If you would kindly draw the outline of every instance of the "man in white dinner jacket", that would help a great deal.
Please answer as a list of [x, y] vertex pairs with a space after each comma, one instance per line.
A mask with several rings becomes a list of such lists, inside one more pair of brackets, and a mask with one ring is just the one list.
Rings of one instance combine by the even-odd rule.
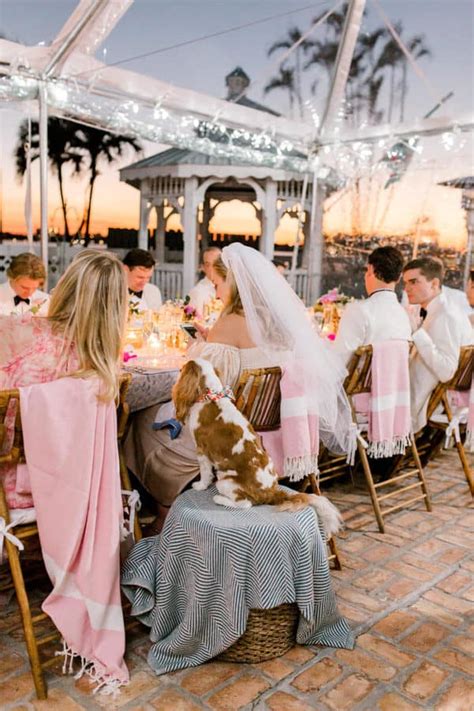
[[375, 249], [369, 256], [365, 274], [365, 286], [369, 298], [351, 303], [345, 307], [334, 343], [335, 348], [347, 361], [358, 347], [394, 339], [405, 340], [411, 340], [411, 329], [408, 315], [398, 301], [395, 289], [403, 268], [403, 256], [399, 250], [389, 245]]
[[220, 248], [211, 246], [204, 250], [202, 254], [202, 261], [201, 268], [205, 276], [189, 291], [190, 304], [195, 307], [198, 313], [202, 316], [204, 315], [204, 306], [217, 296], [214, 285], [211, 280], [213, 265], [222, 253]]
[[27, 312], [31, 312], [46, 316], [50, 296], [40, 289], [46, 279], [46, 271], [42, 260], [34, 254], [26, 253], [21, 253], [13, 257], [7, 271], [7, 281], [0, 285], [0, 314], [6, 315], [15, 314], [20, 315]]
[[458, 364], [461, 345], [469, 345], [473, 342], [472, 329], [468, 316], [459, 309], [454, 309], [448, 305], [446, 297], [442, 290], [443, 267], [439, 260], [427, 257], [412, 260], [406, 264], [403, 270], [403, 277], [406, 293], [410, 304], [420, 304], [419, 315], [412, 317], [413, 339], [415, 348], [410, 361], [411, 408], [413, 431], [418, 432], [425, 426], [427, 406], [431, 393], [439, 382], [447, 382], [454, 374]]
[[137, 309], [141, 311], [148, 310], [158, 311], [162, 305], [162, 300], [161, 293], [158, 287], [153, 284], [149, 283], [154, 271], [155, 264], [155, 260], [151, 254], [145, 250], [135, 248], [128, 251], [123, 260], [127, 278], [130, 304], [136, 305]]

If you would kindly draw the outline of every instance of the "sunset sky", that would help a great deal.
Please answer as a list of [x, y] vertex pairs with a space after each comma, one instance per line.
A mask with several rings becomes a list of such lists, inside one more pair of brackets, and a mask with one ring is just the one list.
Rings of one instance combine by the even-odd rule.
[[[186, 87], [221, 97], [225, 96], [224, 75], [240, 64], [255, 81], [248, 96], [284, 114], [289, 115], [288, 97], [282, 90], [263, 95], [263, 87], [273, 73], [270, 66], [278, 55], [267, 58], [267, 49], [294, 25], [306, 30], [315, 16], [332, 6], [332, 2], [314, 2], [308, 10], [297, 11], [306, 5], [302, 0], [235, 0], [231, 3], [224, 0], [137, 0], [106, 41], [105, 61], [113, 62], [241, 24], [293, 10], [294, 14], [208, 40], [127, 63], [122, 66]], [[325, 229], [329, 233], [351, 231], [358, 205], [360, 227], [368, 233], [401, 234], [412, 232], [417, 221], [425, 217], [424, 229], [438, 234], [442, 245], [464, 246], [466, 233], [460, 191], [438, 186], [439, 181], [472, 173], [473, 137], [455, 137], [453, 150], [446, 151], [441, 136], [423, 141], [423, 150], [398, 186], [383, 190], [384, 177], [370, 179], [368, 174], [361, 180], [358, 200], [352, 188], [326, 201]], [[434, 56], [430, 59], [420, 59], [420, 66], [441, 97], [452, 89], [456, 94], [439, 115], [459, 116], [473, 111], [473, 3], [469, 0], [382, 0], [383, 7], [392, 20], [403, 20], [405, 37], [422, 33]], [[0, 30], [9, 39], [30, 44], [51, 41], [75, 5], [74, 0], [1, 0]], [[139, 158], [130, 153], [111, 168], [104, 166], [95, 191], [92, 231], [106, 235], [108, 227], [138, 227], [138, 190], [119, 182], [117, 169]], [[19, 124], [24, 117], [20, 112], [4, 105], [0, 115], [2, 142], [2, 169], [1, 200], [3, 232], [25, 233], [24, 212], [24, 185], [17, 179], [12, 156]], [[258, 223], [249, 205], [230, 204], [221, 207], [212, 225], [213, 231], [256, 234]], [[410, 72], [406, 120], [422, 116], [434, 103], [426, 86], [414, 73]], [[80, 223], [84, 207], [85, 179], [69, 178], [66, 187], [72, 231]], [[49, 183], [49, 223], [51, 228], [62, 229], [57, 179], [51, 175]], [[39, 223], [38, 165], [33, 169], [33, 204], [35, 229]], [[277, 241], [292, 241], [295, 229], [291, 221], [285, 220], [277, 234]], [[310, 101], [319, 112], [324, 104], [326, 86], [321, 78], [319, 94]], [[363, 30], [372, 28], [379, 22], [369, 1]], [[165, 146], [145, 143], [143, 157], [162, 150]], [[307, 97], [312, 78], [309, 74], [303, 80]], [[103, 48], [96, 56], [104, 60]], [[381, 106], [387, 100], [382, 93]]]

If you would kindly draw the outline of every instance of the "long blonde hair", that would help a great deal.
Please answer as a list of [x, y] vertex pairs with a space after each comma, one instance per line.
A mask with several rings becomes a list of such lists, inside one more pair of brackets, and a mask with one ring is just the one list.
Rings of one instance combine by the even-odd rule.
[[123, 266], [117, 257], [110, 253], [84, 249], [71, 263], [54, 290], [49, 305], [48, 318], [52, 323], [55, 331], [62, 334], [64, 338], [63, 354], [73, 345], [77, 353], [80, 366], [75, 375], [83, 377], [98, 376], [102, 382], [100, 400], [108, 401], [118, 396], [119, 378], [118, 364], [125, 330], [126, 316], [126, 308], [128, 301], [125, 272]]
[[234, 313], [240, 315], [245, 315], [235, 279], [231, 270], [227, 268], [221, 258], [220, 256], [213, 264], [213, 268], [218, 275], [225, 280], [230, 290], [229, 301], [225, 304], [221, 314], [224, 315]]

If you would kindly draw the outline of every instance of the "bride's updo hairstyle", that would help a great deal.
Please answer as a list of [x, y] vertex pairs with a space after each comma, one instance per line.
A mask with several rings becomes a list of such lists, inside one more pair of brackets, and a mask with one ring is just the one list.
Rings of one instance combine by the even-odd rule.
[[222, 313], [223, 315], [230, 314], [244, 315], [244, 312], [241, 300], [235, 279], [231, 270], [227, 268], [220, 257], [218, 258], [214, 263], [213, 268], [216, 274], [226, 281], [226, 285], [228, 286], [230, 291], [228, 299], [224, 306]]
[[98, 376], [102, 382], [100, 399], [108, 401], [118, 396], [118, 365], [125, 329], [128, 298], [125, 273], [122, 263], [113, 253], [85, 250], [76, 256], [63, 275], [52, 293], [47, 317], [52, 323], [55, 331], [63, 335], [64, 341], [63, 354], [67, 353], [73, 344], [79, 359], [79, 369], [74, 375], [81, 377]]

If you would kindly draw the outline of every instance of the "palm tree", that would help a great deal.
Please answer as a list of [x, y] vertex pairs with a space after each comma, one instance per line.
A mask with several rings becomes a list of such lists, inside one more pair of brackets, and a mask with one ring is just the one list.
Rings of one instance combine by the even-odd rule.
[[80, 126], [78, 133], [78, 147], [82, 156], [87, 162], [87, 169], [89, 173], [88, 191], [83, 221], [80, 229], [84, 228], [84, 238], [88, 241], [90, 234], [93, 194], [96, 180], [99, 175], [99, 164], [105, 160], [109, 165], [122, 155], [125, 148], [130, 147], [136, 152], [141, 151], [141, 145], [135, 138], [117, 135], [94, 127]]
[[[77, 150], [77, 133], [79, 129], [77, 124], [55, 117], [49, 117], [48, 122], [48, 156], [51, 169], [57, 174], [64, 225], [64, 234], [67, 239], [70, 235], [67, 217], [67, 203], [64, 191], [64, 167], [72, 162], [74, 173], [80, 173], [84, 157]], [[21, 176], [25, 175], [27, 164], [27, 156], [29, 136], [28, 121], [24, 121], [20, 126], [17, 144], [14, 151], [16, 162], [17, 173]], [[31, 161], [36, 160], [40, 155], [39, 136], [39, 124], [34, 120], [31, 124], [31, 138], [30, 157]]]
[[[433, 56], [430, 50], [424, 43], [424, 35], [415, 35], [409, 39], [406, 43], [407, 48], [410, 52], [415, 60], [424, 56], [429, 57]], [[403, 60], [401, 65], [402, 69], [401, 89], [400, 106], [400, 116], [399, 118], [400, 122], [404, 122], [406, 96], [408, 91], [407, 76], [407, 58], [403, 55]]]
[[300, 118], [303, 118], [303, 109], [302, 88], [301, 81], [302, 77], [301, 54], [306, 51], [312, 45], [311, 41], [305, 39], [301, 41], [302, 35], [301, 31], [296, 26], [289, 29], [286, 37], [272, 44], [267, 53], [269, 57], [275, 52], [284, 49], [289, 49], [297, 42], [301, 42], [293, 52], [294, 56], [293, 74], [294, 92], [299, 108]]
[[265, 95], [271, 91], [278, 89], [286, 90], [288, 92], [290, 112], [292, 115], [293, 113], [294, 102], [296, 93], [295, 88], [295, 84], [294, 69], [292, 68], [284, 67], [282, 64], [279, 68], [279, 74], [268, 82], [264, 88]]

